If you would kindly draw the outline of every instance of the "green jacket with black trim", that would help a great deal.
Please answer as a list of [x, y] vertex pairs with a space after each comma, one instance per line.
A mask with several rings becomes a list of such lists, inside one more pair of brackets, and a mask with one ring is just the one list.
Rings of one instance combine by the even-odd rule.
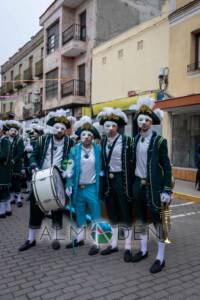
[[[150, 141], [147, 156], [147, 179], [146, 177], [147, 183], [147, 201], [148, 201], [147, 205], [150, 210], [156, 212], [160, 211], [161, 202], [160, 198], [160, 194], [163, 192], [172, 193], [172, 171], [170, 162], [168, 154], [167, 140], [162, 137], [155, 132], [154, 131]], [[133, 171], [135, 175], [136, 163], [136, 152], [137, 146], [140, 136], [140, 134], [135, 137], [133, 145]], [[133, 197], [134, 200], [134, 194]]]
[[[132, 162], [131, 164], [132, 158], [132, 147], [133, 143], [132, 138], [125, 135], [122, 135], [122, 158], [121, 156], [122, 162], [122, 166], [123, 178], [124, 190], [121, 192], [124, 193], [128, 201], [131, 201], [132, 195], [132, 187], [133, 175]], [[106, 149], [107, 137], [103, 137], [101, 145], [102, 147], [102, 170], [104, 174], [104, 175], [101, 179], [100, 190], [101, 188], [100, 195], [101, 199], [103, 199], [108, 192], [109, 194], [109, 166], [107, 165], [106, 158]]]
[[0, 138], [0, 191], [2, 190], [9, 189], [11, 185], [11, 163], [10, 156], [11, 144], [8, 137], [6, 136], [4, 136]]

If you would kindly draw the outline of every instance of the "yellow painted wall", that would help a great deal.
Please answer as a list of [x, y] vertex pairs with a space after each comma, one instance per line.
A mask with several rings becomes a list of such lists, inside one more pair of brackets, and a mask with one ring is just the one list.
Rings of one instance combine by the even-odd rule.
[[192, 32], [196, 30], [200, 29], [200, 14], [193, 16], [190, 18], [171, 26], [170, 29], [170, 58], [169, 67], [170, 71], [169, 76], [169, 86], [168, 90], [169, 94], [175, 97], [187, 95], [196, 93], [200, 93], [200, 71], [187, 73], [187, 65], [195, 62], [194, 55], [194, 42], [192, 38]]
[[176, 9], [180, 9], [179, 8], [184, 6], [189, 3], [193, 1], [194, 0], [176, 0]]
[[[162, 15], [140, 25], [135, 27], [114, 39], [94, 49], [93, 52], [92, 102], [97, 103], [127, 97], [128, 90], [136, 90], [140, 92], [159, 89], [158, 78], [160, 67], [168, 67], [169, 63], [168, 53], [169, 51], [169, 26], [167, 17], [168, 13], [168, 7], [166, 7]], [[143, 49], [137, 50], [138, 42], [143, 40]], [[122, 58], [118, 58], [118, 53], [122, 48], [124, 53]], [[104, 57], [106, 57], [106, 64], [101, 63]]]

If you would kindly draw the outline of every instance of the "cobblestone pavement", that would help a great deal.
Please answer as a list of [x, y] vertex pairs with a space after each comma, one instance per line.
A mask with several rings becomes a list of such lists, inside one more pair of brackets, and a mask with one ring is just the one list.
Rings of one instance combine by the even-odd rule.
[[[167, 252], [166, 267], [161, 273], [153, 275], [148, 271], [155, 258], [156, 252], [156, 243], [152, 236], [149, 242], [149, 257], [145, 260], [137, 264], [123, 262], [123, 250], [106, 257], [99, 255], [92, 257], [88, 256], [89, 245], [82, 247], [73, 255], [73, 251], [65, 249], [66, 240], [62, 245], [61, 249], [57, 251], [52, 250], [49, 241], [38, 242], [37, 246], [23, 253], [18, 253], [18, 248], [25, 240], [27, 229], [29, 203], [25, 201], [23, 208], [13, 207], [13, 216], [0, 221], [0, 299], [4, 300], [13, 299], [17, 300], [32, 299], [36, 300], [55, 299], [59, 300], [72, 299], [80, 300], [91, 299], [128, 299], [132, 300], [137, 299], [191, 299], [200, 299], [200, 236], [199, 232], [200, 224], [200, 206], [195, 204], [178, 201], [174, 201], [172, 208], [173, 212], [172, 223], [172, 230], [170, 236], [172, 243], [167, 246]], [[134, 241], [134, 252], [138, 251], [138, 241]], [[46, 220], [47, 224], [51, 220]]]

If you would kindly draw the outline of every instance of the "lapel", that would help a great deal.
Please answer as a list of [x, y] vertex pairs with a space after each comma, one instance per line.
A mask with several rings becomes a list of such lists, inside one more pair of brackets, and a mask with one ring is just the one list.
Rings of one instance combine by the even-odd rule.
[[63, 160], [66, 159], [67, 155], [68, 155], [69, 143], [70, 140], [69, 139], [67, 136], [65, 136], [64, 141], [63, 157]]
[[51, 140], [52, 140], [53, 136], [54, 135], [47, 135], [44, 140], [44, 143], [42, 151], [43, 157], [42, 155], [41, 166], [43, 164], [47, 151], [48, 148]]
[[147, 155], [147, 166], [150, 166], [150, 162], [152, 157], [153, 149], [155, 140], [157, 136], [157, 133], [153, 131], [153, 132], [150, 142]]

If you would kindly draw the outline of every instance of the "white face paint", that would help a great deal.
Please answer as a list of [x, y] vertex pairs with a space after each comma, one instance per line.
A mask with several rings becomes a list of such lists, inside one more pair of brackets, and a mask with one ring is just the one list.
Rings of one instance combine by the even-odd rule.
[[80, 137], [82, 142], [84, 143], [86, 139], [90, 138], [88, 139], [93, 140], [94, 136], [92, 133], [92, 132], [85, 130], [83, 131], [82, 132]]
[[106, 134], [108, 134], [114, 127], [118, 127], [117, 123], [112, 121], [106, 121], [104, 124], [104, 129]]
[[147, 123], [145, 122], [151, 121], [152, 123], [152, 120], [148, 115], [140, 114], [137, 119], [137, 123], [139, 128], [142, 128], [143, 125]]
[[9, 135], [13, 137], [17, 135], [18, 134], [18, 130], [15, 128], [10, 128], [9, 131]]
[[53, 134], [57, 134], [60, 133], [65, 134], [66, 126], [62, 123], [56, 123], [55, 125], [54, 123], [53, 130]]

